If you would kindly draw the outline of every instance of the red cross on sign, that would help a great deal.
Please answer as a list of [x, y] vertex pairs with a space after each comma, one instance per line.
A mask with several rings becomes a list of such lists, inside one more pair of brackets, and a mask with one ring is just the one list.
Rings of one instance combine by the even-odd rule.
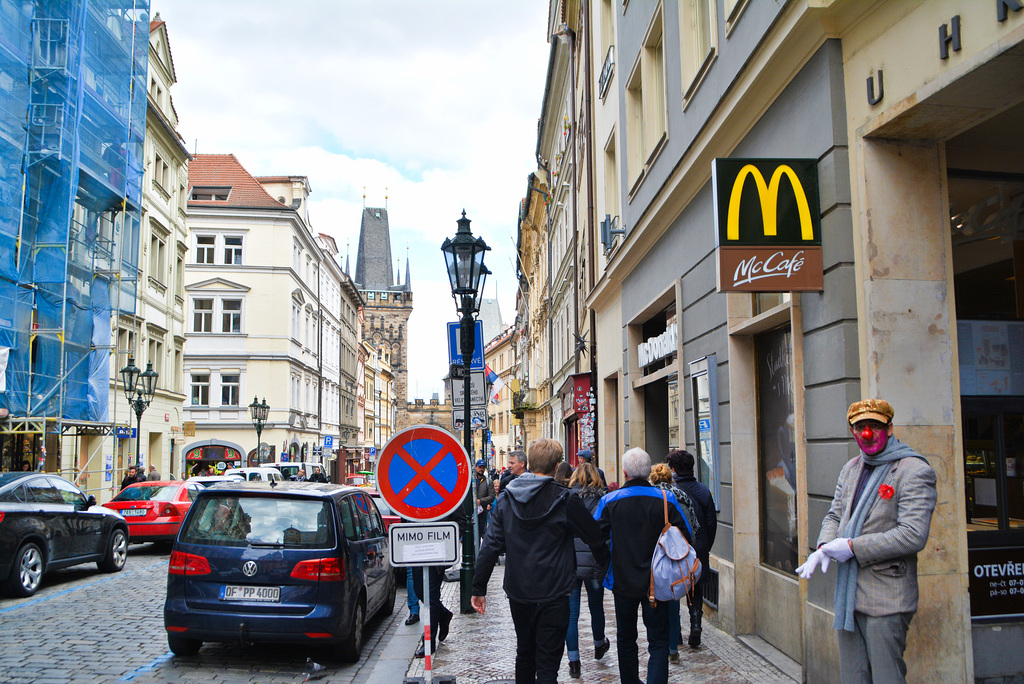
[[388, 441], [378, 459], [376, 467], [376, 479], [378, 490], [383, 498], [397, 514], [409, 520], [430, 521], [444, 518], [464, 502], [471, 480], [471, 470], [467, 453], [460, 442], [448, 431], [429, 425], [419, 425], [407, 428], [398, 433]]

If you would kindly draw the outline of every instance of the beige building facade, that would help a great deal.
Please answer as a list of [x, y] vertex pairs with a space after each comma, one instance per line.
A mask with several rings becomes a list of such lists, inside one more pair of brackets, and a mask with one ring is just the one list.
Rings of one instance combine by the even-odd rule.
[[[618, 454], [638, 445], [659, 461], [675, 447], [691, 450], [719, 508], [719, 531], [709, 570], [707, 618], [732, 634], [755, 634], [800, 665], [808, 682], [837, 681], [839, 664], [832, 621], [833, 575], [799, 581], [793, 571], [811, 552], [843, 464], [858, 453], [845, 424], [845, 407], [861, 397], [884, 397], [896, 407], [896, 434], [926, 457], [939, 474], [939, 495], [928, 544], [919, 555], [920, 607], [910, 629], [907, 653], [910, 681], [1003, 681], [1024, 671], [1019, 647], [1024, 613], [1016, 573], [1023, 553], [1024, 381], [1016, 359], [1024, 357], [1023, 250], [1018, 230], [1024, 184], [1014, 123], [1024, 107], [1024, 12], [1017, 3], [895, 2], [580, 2], [555, 0], [548, 18], [553, 52], [546, 90], [575, 105], [569, 116], [568, 149], [560, 150], [542, 124], [538, 144], [538, 172], [530, 179], [548, 205], [544, 217], [520, 226], [521, 260], [533, 226], [546, 224], [554, 253], [546, 268], [519, 267], [542, 304], [519, 311], [565, 311], [575, 283], [584, 306], [576, 320], [594, 351], [578, 371], [589, 373], [596, 405], [595, 440], [609, 480], [618, 479]], [[723, 214], [712, 178], [714, 159], [812, 160], [822, 259], [819, 287], [795, 293], [778, 286], [751, 293], [722, 290], [717, 222]], [[568, 376], [562, 340], [551, 334], [551, 388]], [[555, 179], [553, 161], [570, 158], [579, 165], [567, 188]], [[574, 235], [560, 238], [558, 212], [568, 216], [575, 197]], [[560, 251], [575, 253], [573, 269]]]

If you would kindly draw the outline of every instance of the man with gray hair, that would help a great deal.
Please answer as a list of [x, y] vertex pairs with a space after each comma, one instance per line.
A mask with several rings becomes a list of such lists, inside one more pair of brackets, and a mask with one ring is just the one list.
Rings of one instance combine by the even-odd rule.
[[622, 464], [625, 483], [619, 488], [603, 496], [594, 513], [605, 538], [611, 538], [611, 583], [606, 579], [605, 585], [613, 591], [617, 631], [617, 651], [620, 680], [626, 684], [640, 684], [637, 638], [637, 612], [639, 607], [647, 630], [649, 656], [646, 680], [648, 684], [665, 684], [668, 680], [670, 606], [668, 602], [658, 602], [654, 605], [648, 601], [653, 553], [664, 525], [664, 494], [667, 499], [669, 522], [681, 530], [686, 539], [692, 544], [693, 534], [680, 505], [672, 493], [652, 486], [648, 480], [651, 470], [650, 456], [641, 448], [632, 448], [623, 455]]
[[508, 459], [508, 471], [500, 478], [498, 495], [503, 492], [510, 482], [527, 471], [527, 454], [521, 450], [518, 449], [510, 452]]

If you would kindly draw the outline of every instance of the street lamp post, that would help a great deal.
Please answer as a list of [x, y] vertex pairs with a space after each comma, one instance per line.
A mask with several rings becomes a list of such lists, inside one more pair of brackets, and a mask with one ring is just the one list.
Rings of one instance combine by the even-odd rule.
[[252, 421], [257, 433], [256, 466], [262, 465], [261, 435], [263, 427], [268, 419], [270, 406], [267, 403], [264, 396], [262, 403], [258, 403], [256, 395], [254, 401], [247, 407], [250, 409]]
[[152, 361], [148, 362], [146, 370], [141, 372], [134, 364], [134, 356], [130, 356], [128, 365], [120, 371], [125, 394], [129, 404], [137, 416], [137, 424], [135, 462], [139, 466], [141, 435], [141, 417], [150, 404], [154, 395], [157, 381], [159, 374], [153, 370]]
[[[460, 343], [462, 354], [464, 379], [464, 445], [471, 460], [473, 450], [471, 416], [471, 372], [472, 358], [475, 345], [475, 325], [474, 316], [479, 312], [486, 276], [489, 272], [484, 263], [484, 254], [491, 249], [481, 237], [474, 238], [470, 229], [470, 221], [463, 210], [455, 238], [446, 238], [441, 248], [444, 255], [453, 297], [460, 316]], [[472, 613], [472, 579], [475, 568], [475, 534], [469, 530], [463, 537], [463, 555], [460, 573], [461, 613]], [[472, 531], [475, 514], [475, 491], [471, 486], [464, 505], [467, 517], [468, 529]]]

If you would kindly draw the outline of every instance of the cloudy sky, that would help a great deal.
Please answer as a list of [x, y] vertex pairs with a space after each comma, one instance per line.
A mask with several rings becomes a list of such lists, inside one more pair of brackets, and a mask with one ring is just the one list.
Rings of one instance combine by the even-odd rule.
[[388, 206], [394, 258], [400, 258], [403, 279], [408, 249], [415, 300], [411, 326], [409, 398], [429, 398], [434, 391], [443, 395], [442, 378], [447, 371], [447, 346], [444, 322], [457, 319], [440, 247], [445, 237], [454, 235], [463, 208], [472, 222], [472, 230], [493, 248], [485, 260], [492, 271], [485, 296], [498, 297], [505, 324], [513, 323], [516, 286], [514, 266], [518, 204], [526, 193], [527, 175], [535, 169], [536, 127], [540, 112], [548, 56], [547, 3], [543, 0], [488, 1], [461, 0], [154, 0], [151, 11], [166, 22], [178, 82], [171, 92], [180, 121], [179, 130], [192, 153], [233, 153], [253, 175], [306, 175], [311, 183], [310, 212], [313, 231], [333, 235], [343, 253], [348, 247], [354, 274], [364, 186], [367, 206]]

